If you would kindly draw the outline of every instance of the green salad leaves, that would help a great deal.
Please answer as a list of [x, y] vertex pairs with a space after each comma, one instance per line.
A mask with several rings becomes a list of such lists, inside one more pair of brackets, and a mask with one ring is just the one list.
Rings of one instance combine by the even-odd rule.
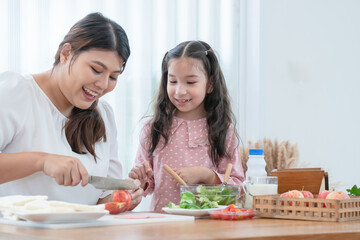
[[236, 194], [230, 189], [219, 186], [219, 187], [206, 188], [205, 186], [199, 185], [196, 189], [197, 194], [194, 194], [188, 190], [180, 194], [181, 200], [179, 206], [173, 203], [169, 203], [169, 208], [197, 209], [202, 209], [215, 208], [220, 206], [218, 205], [227, 205], [235, 203], [236, 198]]
[[360, 196], [360, 188], [357, 187], [357, 185], [355, 185], [350, 189], [346, 189], [350, 196]]

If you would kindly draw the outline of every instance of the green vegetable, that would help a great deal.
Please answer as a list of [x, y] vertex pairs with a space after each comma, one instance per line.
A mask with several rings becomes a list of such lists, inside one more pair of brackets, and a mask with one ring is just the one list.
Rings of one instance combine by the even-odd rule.
[[175, 204], [171, 202], [168, 204], [169, 209], [170, 208], [178, 208], [180, 207]]
[[360, 196], [360, 188], [357, 187], [357, 185], [355, 185], [350, 189], [346, 189], [350, 196]]
[[196, 189], [197, 194], [195, 195], [191, 192], [187, 191], [183, 192], [180, 196], [181, 197], [180, 204], [176, 205], [172, 203], [169, 203], [169, 208], [197, 209], [202, 209], [215, 208], [220, 206], [218, 205], [227, 205], [235, 203], [236, 198], [236, 194], [230, 189], [221, 187], [222, 186], [216, 187], [212, 187], [207, 189], [205, 186], [199, 185]]
[[200, 207], [196, 205], [196, 200], [194, 194], [188, 191], [184, 191], [180, 196], [181, 196], [181, 199], [179, 207], [181, 208], [188, 209], [200, 209]]

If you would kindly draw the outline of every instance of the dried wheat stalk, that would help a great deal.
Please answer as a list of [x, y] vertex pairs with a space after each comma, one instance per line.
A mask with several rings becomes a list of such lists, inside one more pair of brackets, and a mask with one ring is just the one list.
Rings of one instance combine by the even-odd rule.
[[266, 164], [266, 169], [267, 175], [271, 175], [271, 172], [275, 169], [280, 169], [293, 168], [297, 166], [299, 158], [298, 146], [297, 144], [291, 145], [289, 141], [284, 141], [279, 144], [276, 138], [273, 143], [270, 139], [264, 138], [262, 143], [258, 141], [254, 143], [248, 141], [248, 147], [240, 147], [240, 151], [244, 173], [246, 173], [247, 169], [247, 162], [249, 158], [249, 149], [258, 149], [263, 146], [264, 153], [264, 157]]

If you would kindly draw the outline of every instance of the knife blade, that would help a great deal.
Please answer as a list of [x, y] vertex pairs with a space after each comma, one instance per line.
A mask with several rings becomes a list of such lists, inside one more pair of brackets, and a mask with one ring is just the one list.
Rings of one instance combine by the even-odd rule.
[[94, 187], [98, 189], [109, 190], [134, 190], [138, 188], [139, 187], [130, 180], [118, 179], [104, 177], [94, 176], [89, 176], [89, 183], [93, 185]]

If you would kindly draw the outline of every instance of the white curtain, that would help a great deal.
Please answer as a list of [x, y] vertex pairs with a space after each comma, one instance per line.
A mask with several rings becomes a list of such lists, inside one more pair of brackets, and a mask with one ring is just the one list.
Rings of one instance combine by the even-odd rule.
[[63, 37], [75, 22], [90, 12], [100, 12], [119, 23], [127, 32], [132, 52], [125, 71], [120, 77], [116, 89], [105, 97], [112, 105], [116, 115], [119, 145], [119, 155], [123, 163], [124, 177], [127, 175], [132, 166], [139, 138], [140, 121], [143, 116], [151, 114], [153, 101], [156, 97], [161, 71], [161, 62], [165, 53], [182, 41], [191, 40], [202, 40], [209, 43], [217, 53], [225, 76], [232, 100], [232, 107], [238, 122], [238, 130], [243, 141], [253, 138], [257, 139], [261, 137], [260, 92], [258, 72], [259, 64], [259, 33], [259, 0], [113, 0], [0, 0], [0, 72], [9, 70], [24, 73], [34, 73], [44, 71], [51, 68], [56, 50]]

